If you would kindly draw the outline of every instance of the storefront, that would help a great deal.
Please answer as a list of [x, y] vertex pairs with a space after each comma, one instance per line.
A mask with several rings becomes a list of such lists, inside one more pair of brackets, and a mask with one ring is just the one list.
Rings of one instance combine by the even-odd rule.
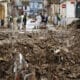
[[0, 1], [0, 26], [3, 26], [7, 23], [6, 19], [7, 21], [7, 15], [8, 17], [7, 12], [7, 2], [5, 1]]
[[80, 0], [77, 0], [76, 7], [76, 17], [79, 18], [80, 18]]
[[5, 8], [1, 3], [0, 5], [0, 19], [4, 19], [5, 17]]

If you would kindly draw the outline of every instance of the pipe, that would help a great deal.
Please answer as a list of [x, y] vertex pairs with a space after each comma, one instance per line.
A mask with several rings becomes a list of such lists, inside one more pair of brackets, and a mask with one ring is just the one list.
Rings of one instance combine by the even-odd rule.
[[28, 73], [30, 74], [26, 74], [24, 77], [24, 80], [26, 80], [30, 75], [31, 77], [32, 73]]

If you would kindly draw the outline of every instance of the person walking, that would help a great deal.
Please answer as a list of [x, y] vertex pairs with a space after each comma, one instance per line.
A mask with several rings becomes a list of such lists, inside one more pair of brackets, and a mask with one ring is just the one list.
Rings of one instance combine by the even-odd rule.
[[24, 27], [26, 27], [26, 23], [27, 19], [25, 14], [23, 18], [23, 23]]
[[35, 22], [32, 21], [34, 21], [34, 17], [30, 16], [29, 16], [27, 21], [26, 24], [26, 31], [32, 31], [35, 26]]
[[39, 28], [41, 23], [42, 19], [39, 13], [36, 17], [36, 27]]
[[47, 24], [48, 20], [48, 14], [46, 12], [44, 16], [44, 20], [45, 26]]
[[66, 25], [66, 17], [64, 15], [61, 20], [61, 26], [65, 27], [64, 26]]
[[45, 18], [43, 14], [41, 12], [40, 14], [41, 18], [41, 22], [44, 23], [44, 18]]
[[1, 26], [1, 19], [0, 21], [0, 28]]
[[58, 26], [60, 26], [60, 20], [61, 22], [60, 14], [57, 14], [57, 16]]
[[25, 16], [21, 15], [20, 18], [21, 16], [20, 28], [21, 31], [23, 27], [23, 17]]
[[19, 18], [17, 20], [17, 24], [19, 31], [21, 28], [21, 17], [19, 15]]
[[8, 27], [11, 29], [13, 29], [13, 17], [11, 15], [8, 22]]
[[57, 14], [55, 14], [53, 18], [53, 24], [56, 26], [58, 23]]
[[15, 32], [16, 31], [18, 30], [17, 23], [17, 18], [15, 18], [17, 17], [13, 18], [12, 26], [13, 24], [12, 28]]

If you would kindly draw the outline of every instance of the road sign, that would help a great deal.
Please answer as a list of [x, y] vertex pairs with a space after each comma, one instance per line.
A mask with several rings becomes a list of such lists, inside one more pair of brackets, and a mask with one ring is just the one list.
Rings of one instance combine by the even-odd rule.
[[66, 8], [66, 4], [62, 4], [62, 8]]
[[75, 0], [70, 0], [71, 4], [74, 4], [75, 2]]

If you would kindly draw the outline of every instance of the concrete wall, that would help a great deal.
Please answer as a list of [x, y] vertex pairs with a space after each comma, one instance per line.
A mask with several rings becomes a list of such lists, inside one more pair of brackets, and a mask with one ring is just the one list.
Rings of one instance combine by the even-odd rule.
[[[65, 2], [60, 5], [60, 14], [69, 18], [72, 17], [72, 18], [75, 17], [75, 3], [73, 4], [69, 1], [67, 1]], [[65, 4], [67, 6], [64, 8], [62, 8], [62, 5]]]

